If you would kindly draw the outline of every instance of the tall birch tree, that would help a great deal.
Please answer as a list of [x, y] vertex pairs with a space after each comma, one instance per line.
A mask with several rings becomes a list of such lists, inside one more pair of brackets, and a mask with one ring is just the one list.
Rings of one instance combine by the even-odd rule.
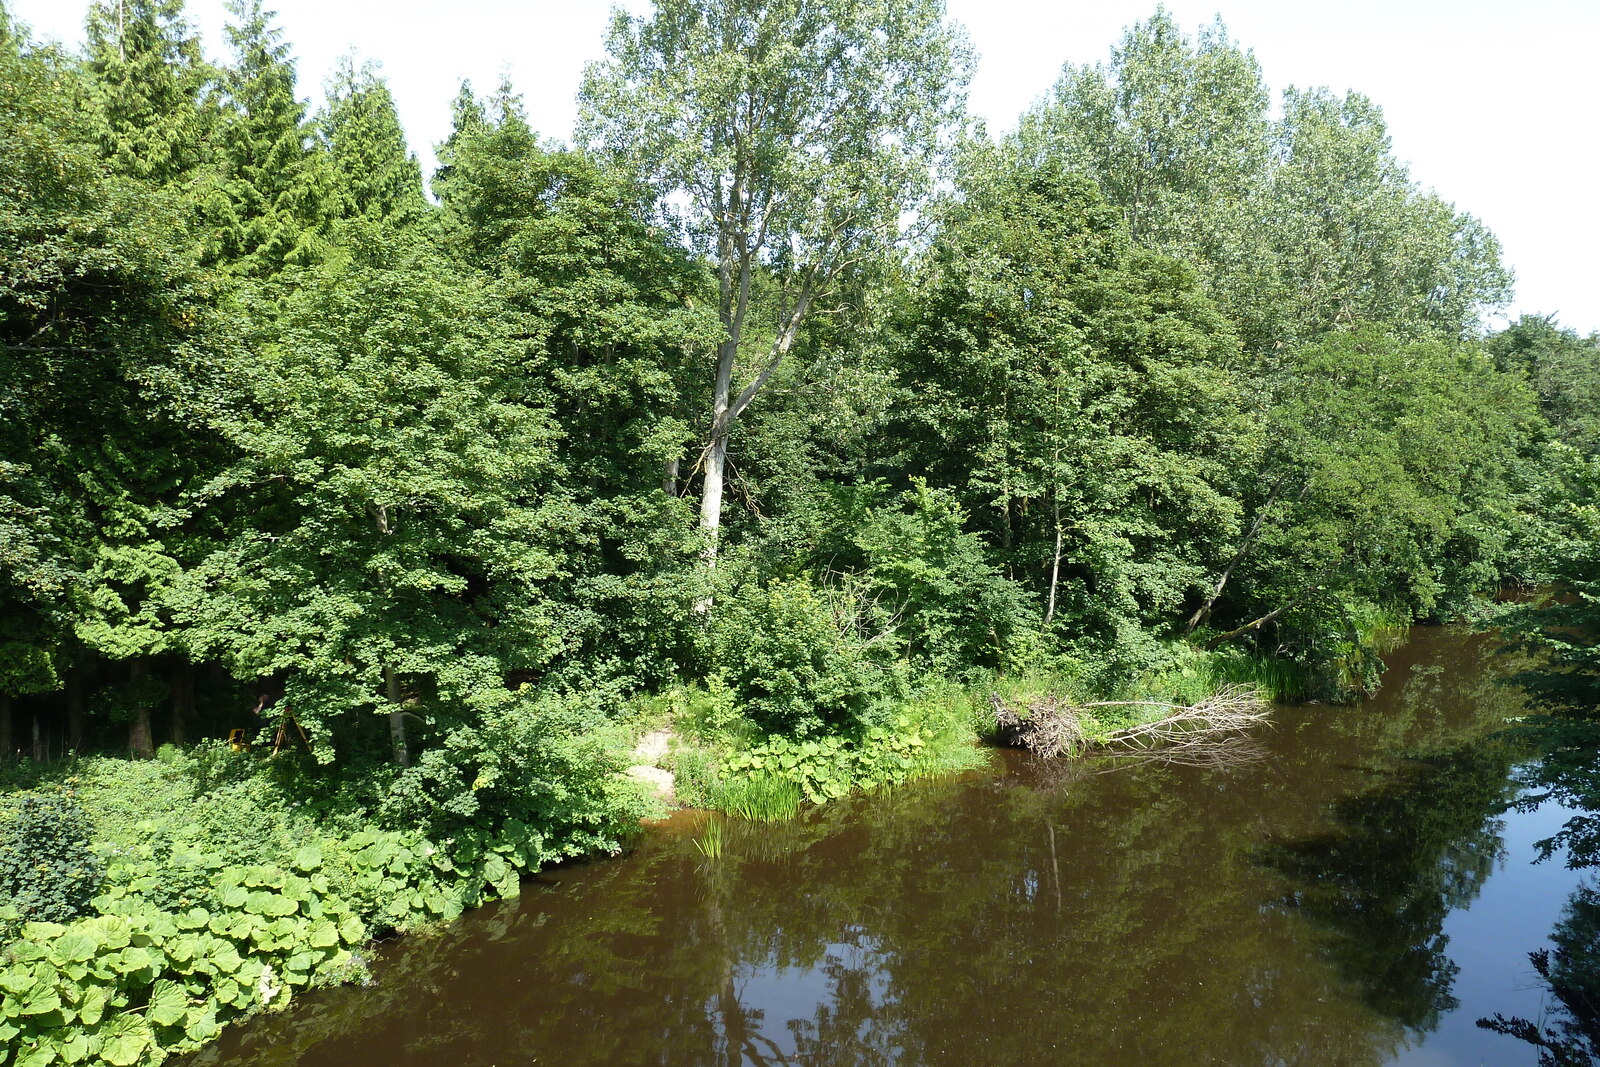
[[699, 521], [709, 563], [716, 563], [730, 431], [793, 351], [807, 321], [851, 306], [850, 278], [904, 238], [903, 222], [929, 192], [946, 131], [961, 114], [971, 57], [961, 30], [945, 21], [942, 0], [660, 0], [650, 18], [614, 14], [607, 59], [589, 66], [581, 94], [579, 137], [654, 186], [664, 220], [716, 269], [722, 339], [717, 346], [709, 407], [697, 461], [703, 480]]

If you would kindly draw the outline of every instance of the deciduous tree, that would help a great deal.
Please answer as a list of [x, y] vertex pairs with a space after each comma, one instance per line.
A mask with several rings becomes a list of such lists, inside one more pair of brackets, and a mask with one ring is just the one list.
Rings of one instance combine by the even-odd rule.
[[697, 466], [703, 471], [700, 518], [710, 562], [716, 560], [730, 432], [794, 347], [808, 319], [845, 310], [852, 302], [848, 279], [901, 240], [903, 219], [929, 189], [945, 131], [958, 115], [970, 56], [959, 32], [945, 22], [940, 0], [734, 0], [662, 0], [648, 19], [617, 13], [608, 44], [609, 59], [589, 67], [583, 87], [580, 137], [654, 185], [681, 239], [716, 267], [718, 315], [726, 336], [719, 345]]

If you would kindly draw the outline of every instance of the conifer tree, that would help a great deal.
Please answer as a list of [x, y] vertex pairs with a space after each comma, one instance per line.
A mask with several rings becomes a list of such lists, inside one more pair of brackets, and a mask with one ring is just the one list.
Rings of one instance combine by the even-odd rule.
[[101, 150], [116, 171], [160, 185], [182, 185], [203, 165], [215, 112], [210, 93], [215, 71], [204, 60], [198, 38], [183, 15], [183, 0], [99, 0], [90, 9], [87, 25], [89, 69], [94, 84], [93, 105]]
[[329, 103], [322, 119], [323, 134], [330, 150], [343, 216], [408, 223], [420, 218], [427, 207], [417, 158], [409, 152], [393, 98], [387, 85], [370, 63], [357, 68], [348, 58], [329, 86]]
[[315, 260], [337, 210], [332, 171], [327, 154], [307, 123], [305, 103], [295, 96], [296, 75], [294, 62], [278, 28], [272, 25], [273, 13], [263, 9], [260, 0], [231, 0], [229, 8], [236, 21], [226, 29], [235, 57], [221, 78], [227, 104], [218, 121], [219, 194], [208, 205], [213, 234], [212, 256], [230, 272], [245, 275], [269, 274], [290, 262], [303, 264]]
[[[5, 485], [0, 500], [0, 607], [9, 622], [0, 631], [0, 684], [12, 694], [54, 688], [74, 661], [87, 654], [115, 664], [116, 690], [103, 695], [99, 710], [128, 725], [131, 749], [151, 752], [152, 662], [176, 648], [162, 596], [188, 558], [194, 531], [185, 506], [188, 488], [209, 476], [214, 440], [204, 430], [219, 368], [207, 338], [215, 292], [190, 258], [181, 197], [136, 181], [107, 180], [99, 117], [66, 92], [73, 68], [57, 51], [45, 49], [0, 56], [0, 189], [18, 191], [0, 199], [0, 460]], [[34, 636], [19, 635], [11, 624], [30, 618]]]

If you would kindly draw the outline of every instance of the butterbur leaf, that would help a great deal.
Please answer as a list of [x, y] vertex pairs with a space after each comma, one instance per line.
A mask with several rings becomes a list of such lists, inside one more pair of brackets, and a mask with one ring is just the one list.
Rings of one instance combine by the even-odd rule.
[[322, 920], [314, 925], [310, 932], [308, 940], [311, 946], [317, 948], [332, 948], [337, 946], [340, 940], [338, 928], [331, 922], [327, 920]]
[[296, 869], [303, 871], [312, 871], [321, 867], [323, 860], [320, 848], [315, 845], [305, 845], [296, 850], [293, 859], [293, 864]]
[[0, 972], [0, 990], [10, 994], [22, 994], [31, 989], [35, 983], [35, 977], [31, 969], [18, 965], [14, 965]]
[[177, 983], [167, 980], [156, 981], [152, 989], [151, 997], [146, 1012], [146, 1018], [152, 1023], [162, 1026], [177, 1026], [187, 1017], [189, 1004], [183, 990]]
[[66, 927], [58, 923], [50, 922], [29, 922], [23, 925], [21, 932], [22, 936], [29, 940], [42, 943], [47, 943], [56, 939], [65, 931]]
[[295, 914], [298, 909], [297, 902], [287, 897], [276, 894], [259, 894], [252, 897], [250, 910], [260, 915], [275, 918], [279, 918]]
[[100, 1054], [103, 1060], [114, 1067], [131, 1067], [139, 1062], [148, 1043], [148, 1038], [134, 1034], [125, 1034], [107, 1040]]
[[122, 1015], [114, 1017], [107, 1026], [104, 1034], [105, 1040], [100, 1053], [101, 1059], [115, 1067], [131, 1067], [139, 1061], [148, 1047], [154, 1044], [152, 1034], [143, 1021], [132, 1015]]
[[126, 975], [132, 975], [142, 971], [154, 969], [154, 959], [148, 949], [140, 946], [134, 946], [123, 950], [115, 961], [114, 965], [119, 973]]
[[62, 1002], [58, 993], [51, 984], [41, 982], [22, 998], [20, 1014], [24, 1016], [36, 1016], [58, 1011], [62, 1008]]
[[90, 1027], [98, 1025], [103, 1017], [110, 998], [110, 991], [102, 986], [92, 986], [84, 991], [77, 1009], [78, 1018], [80, 1025]]
[[240, 970], [243, 962], [242, 958], [234, 945], [225, 941], [220, 941], [211, 951], [210, 958], [221, 974], [226, 975], [234, 974]]
[[78, 1033], [73, 1035], [60, 1045], [58, 1052], [62, 1061], [69, 1064], [83, 1062], [89, 1055], [89, 1041], [86, 1035]]
[[214, 1039], [220, 1032], [220, 1028], [217, 1023], [214, 1010], [209, 1009], [192, 1015], [185, 1029], [186, 1036], [192, 1041], [201, 1043]]
[[163, 946], [168, 958], [176, 963], [182, 964], [188, 962], [194, 958], [199, 944], [198, 939], [192, 936], [185, 936], [172, 939]]
[[82, 929], [98, 939], [101, 943], [103, 951], [110, 951], [126, 947], [130, 944], [132, 931], [125, 919], [117, 916], [100, 916], [82, 923]]
[[360, 944], [366, 941], [366, 930], [365, 926], [358, 917], [352, 915], [345, 918], [339, 925], [339, 933], [342, 941], [347, 944]]
[[83, 962], [88, 960], [99, 951], [99, 941], [83, 929], [69, 929], [54, 941], [53, 948], [58, 957], [63, 960], [73, 962]]

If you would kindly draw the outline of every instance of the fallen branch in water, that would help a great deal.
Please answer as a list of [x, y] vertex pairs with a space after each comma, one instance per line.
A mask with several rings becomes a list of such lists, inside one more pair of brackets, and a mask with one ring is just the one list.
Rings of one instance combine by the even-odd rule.
[[1250, 735], [1219, 738], [1210, 743], [1144, 750], [1105, 750], [1086, 753], [1083, 758], [1042, 761], [1037, 770], [1042, 784], [1067, 785], [1101, 775], [1119, 773], [1150, 764], [1225, 770], [1252, 766], [1268, 760], [1269, 752], [1265, 745]]
[[[1091, 702], [1079, 705], [1049, 695], [1029, 706], [1026, 715], [1004, 702], [997, 693], [990, 698], [999, 737], [1006, 743], [1048, 757], [1078, 753], [1091, 748], [1148, 752], [1158, 750], [1169, 760], [1185, 752], [1204, 764], [1218, 761], [1218, 747], [1228, 745], [1233, 737], [1268, 720], [1271, 706], [1255, 687], [1231, 685], [1192, 706], [1145, 700]], [[1166, 715], [1092, 737], [1084, 722], [1091, 709], [1113, 707], [1165, 709]]]

